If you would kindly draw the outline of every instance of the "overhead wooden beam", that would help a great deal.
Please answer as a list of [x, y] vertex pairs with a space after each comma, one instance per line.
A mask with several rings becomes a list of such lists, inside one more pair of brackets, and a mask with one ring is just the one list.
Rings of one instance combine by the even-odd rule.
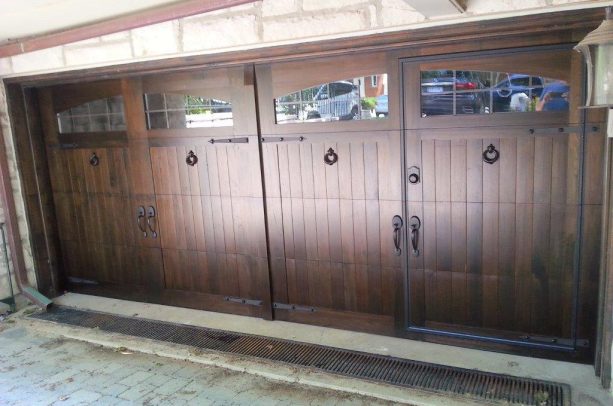
[[23, 39], [0, 45], [0, 58], [12, 56], [79, 41], [127, 30], [172, 20], [254, 2], [258, 0], [187, 0], [158, 7], [98, 22], [64, 30]]

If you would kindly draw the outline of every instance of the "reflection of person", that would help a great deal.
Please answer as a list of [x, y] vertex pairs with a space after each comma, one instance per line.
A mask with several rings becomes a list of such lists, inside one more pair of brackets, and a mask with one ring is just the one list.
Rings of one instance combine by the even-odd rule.
[[542, 94], [536, 105], [536, 111], [569, 111], [568, 95], [569, 87], [565, 82], [557, 82], [546, 86], [543, 90]]
[[521, 93], [512, 94], [509, 109], [513, 111], [525, 112], [529, 110], [530, 99], [525, 93], [521, 92]]

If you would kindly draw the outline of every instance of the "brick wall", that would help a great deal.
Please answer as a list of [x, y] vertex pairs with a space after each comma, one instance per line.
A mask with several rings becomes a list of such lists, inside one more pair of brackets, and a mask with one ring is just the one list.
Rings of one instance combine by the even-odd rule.
[[[431, 26], [453, 24], [466, 21], [498, 18], [550, 11], [590, 7], [603, 7], [613, 1], [573, 0], [467, 0], [467, 11], [462, 15], [444, 16], [428, 19], [413, 9], [403, 0], [264, 0], [258, 2], [162, 23], [6, 58], [0, 58], [0, 77], [16, 76], [135, 62], [171, 57], [212, 53], [369, 34], [390, 31], [410, 30]], [[34, 284], [33, 264], [20, 187], [15, 161], [3, 87], [0, 91], [0, 120], [7, 144], [12, 182], [19, 216], [19, 228], [24, 244], [25, 258], [31, 280]], [[0, 256], [0, 298], [7, 297], [5, 265]]]

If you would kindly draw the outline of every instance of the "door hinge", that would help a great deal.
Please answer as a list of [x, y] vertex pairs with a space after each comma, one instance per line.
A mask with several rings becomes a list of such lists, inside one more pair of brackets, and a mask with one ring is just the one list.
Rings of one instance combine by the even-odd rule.
[[576, 339], [576, 345], [575, 340], [567, 338], [548, 337], [540, 336], [529, 336], [525, 335], [520, 337], [524, 341], [534, 342], [548, 344], [555, 344], [567, 346], [571, 347], [575, 345], [582, 348], [590, 348], [590, 343], [588, 339]]
[[290, 304], [275, 302], [273, 304], [273, 308], [283, 310], [295, 311], [308, 312], [314, 312], [317, 310], [313, 307]]
[[[574, 133], [578, 133], [582, 131], [582, 127], [578, 126], [563, 126], [561, 127], [539, 127], [531, 128], [527, 131], [531, 134], [557, 134]], [[599, 132], [599, 126], [586, 126], [586, 132]]]
[[210, 139], [208, 142], [212, 144], [221, 143], [248, 143], [250, 138], [246, 137], [238, 137], [236, 138], [228, 138]]
[[262, 300], [248, 299], [238, 297], [234, 297], [226, 296], [225, 298], [224, 296], [224, 301], [241, 304], [255, 306], [261, 306], [262, 304]]
[[298, 136], [300, 137], [271, 137], [261, 138], [261, 142], [264, 143], [285, 142], [301, 142], [305, 140], [306, 138], [302, 136]]
[[69, 283], [79, 285], [99, 285], [98, 281], [94, 280], [86, 279], [75, 277], [70, 276], [67, 278]]

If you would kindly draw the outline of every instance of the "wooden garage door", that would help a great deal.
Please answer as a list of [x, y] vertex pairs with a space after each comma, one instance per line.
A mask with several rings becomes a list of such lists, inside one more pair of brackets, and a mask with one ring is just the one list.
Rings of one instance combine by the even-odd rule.
[[45, 112], [55, 202], [57, 209], [66, 275], [71, 286], [77, 290], [175, 305], [267, 317], [271, 315], [262, 185], [253, 88], [253, 66], [169, 75], [154, 75], [126, 80], [55, 87], [43, 93], [53, 110]]
[[275, 318], [393, 334], [396, 292], [401, 280], [400, 256], [396, 255], [392, 219], [401, 212], [400, 136], [397, 104], [387, 102], [397, 81], [385, 55], [365, 55], [357, 59], [336, 58], [258, 67], [257, 73], [262, 131], [262, 153], [269, 231], [271, 270]]
[[595, 292], [599, 227], [595, 221], [601, 201], [593, 192], [602, 180], [602, 149], [604, 137], [597, 125], [584, 127], [578, 107], [581, 98], [580, 61], [567, 50], [551, 50], [532, 53], [408, 62], [404, 64], [406, 129], [408, 276], [408, 328], [415, 331], [504, 340], [526, 345], [572, 348], [587, 346], [592, 333], [594, 304], [589, 291]]

